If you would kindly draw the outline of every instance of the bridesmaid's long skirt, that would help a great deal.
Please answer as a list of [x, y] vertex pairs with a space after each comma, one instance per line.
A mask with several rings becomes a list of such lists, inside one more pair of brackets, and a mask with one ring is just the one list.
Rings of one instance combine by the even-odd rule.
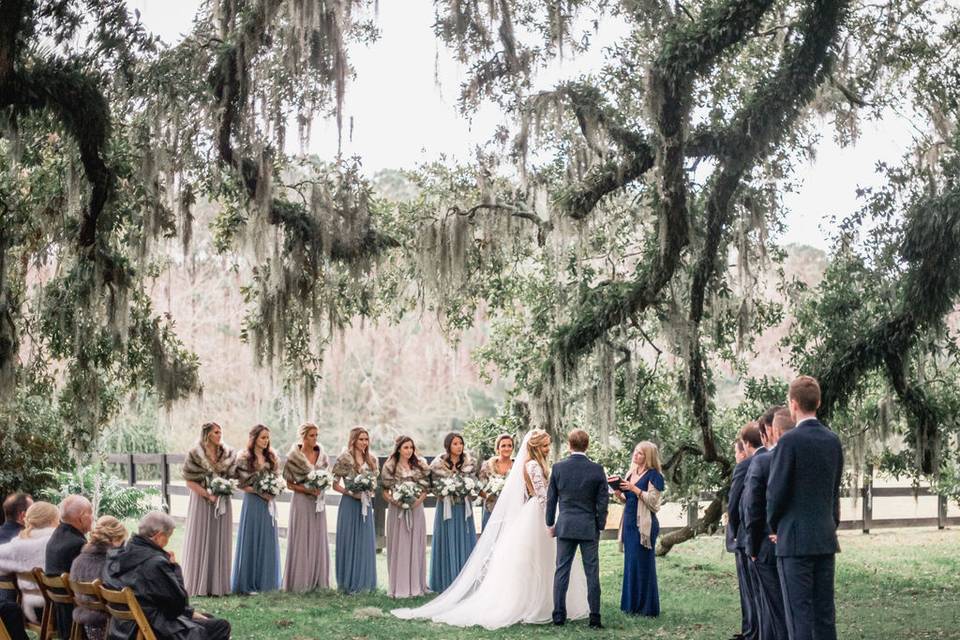
[[421, 505], [407, 511], [390, 504], [386, 517], [386, 539], [389, 583], [387, 595], [397, 598], [404, 598], [422, 595], [427, 592], [426, 567], [426, 523], [424, 507]]
[[237, 542], [237, 548], [233, 570], [233, 592], [240, 593], [262, 592], [277, 590], [280, 584], [280, 551], [276, 522], [271, 514], [268, 502], [257, 495], [247, 493], [243, 498]]
[[377, 585], [376, 564], [376, 540], [373, 507], [369, 509], [366, 519], [362, 516], [362, 502], [344, 494], [340, 500], [337, 517], [335, 570], [338, 590], [347, 593], [354, 593], [375, 590]]
[[627, 493], [627, 501], [624, 512], [623, 522], [624, 572], [621, 602], [621, 609], [627, 613], [646, 616], [659, 616], [660, 607], [656, 571], [655, 549], [660, 526], [656, 516], [652, 515], [651, 538], [651, 550], [640, 545], [640, 537], [636, 522], [637, 498], [631, 493]]
[[230, 584], [232, 547], [232, 505], [230, 500], [226, 500], [226, 512], [218, 517], [216, 513], [217, 505], [209, 502], [191, 491], [189, 501], [184, 544], [181, 565], [183, 570], [185, 586], [189, 596], [218, 596], [228, 594], [232, 588]]
[[490, 518], [492, 511], [487, 510], [485, 506], [482, 509], [481, 527], [481, 531], [486, 530], [487, 523]]
[[435, 515], [432, 547], [429, 586], [432, 591], [439, 593], [445, 590], [454, 580], [466, 562], [476, 543], [476, 532], [472, 511], [469, 518], [465, 518], [465, 507], [462, 501], [453, 504], [450, 519], [443, 518], [446, 507], [443, 501], [439, 499]]
[[286, 560], [283, 586], [284, 590], [298, 592], [329, 588], [329, 555], [326, 516], [326, 510], [320, 512], [316, 511], [317, 497], [294, 492], [291, 502]]

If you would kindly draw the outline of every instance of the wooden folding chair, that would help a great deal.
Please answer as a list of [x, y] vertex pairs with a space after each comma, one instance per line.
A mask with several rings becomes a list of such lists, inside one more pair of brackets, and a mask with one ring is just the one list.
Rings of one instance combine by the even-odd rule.
[[[92, 582], [82, 582], [69, 579], [69, 585], [74, 596], [74, 600], [77, 606], [82, 606], [87, 609], [98, 611], [110, 615], [100, 593], [101, 580], [97, 579]], [[81, 625], [77, 625], [70, 640], [85, 640], [83, 631]], [[82, 599], [78, 596], [88, 596]]]
[[[40, 640], [46, 640], [52, 612], [49, 602], [45, 599], [40, 623], [31, 622], [25, 615], [24, 621], [26, 630], [35, 632]], [[43, 571], [37, 568], [31, 571], [17, 572], [16, 576], [18, 581], [23, 581], [33, 583], [37, 582], [34, 571]], [[18, 603], [22, 604], [23, 596], [23, 589], [18, 585], [19, 596], [18, 597]]]
[[157, 640], [151, 627], [131, 588], [125, 587], [119, 591], [108, 588], [100, 584], [99, 589], [100, 595], [111, 618], [111, 626], [115, 620], [133, 621], [138, 627], [137, 640]]
[[[37, 583], [45, 602], [45, 612], [49, 610], [46, 627], [46, 635], [41, 636], [39, 640], [49, 640], [60, 637], [54, 620], [54, 604], [75, 606], [74, 596], [69, 583], [69, 573], [64, 573], [59, 576], [49, 576], [39, 569], [34, 569]], [[79, 624], [72, 620], [69, 640], [73, 640], [78, 637], [82, 639], [83, 635]]]

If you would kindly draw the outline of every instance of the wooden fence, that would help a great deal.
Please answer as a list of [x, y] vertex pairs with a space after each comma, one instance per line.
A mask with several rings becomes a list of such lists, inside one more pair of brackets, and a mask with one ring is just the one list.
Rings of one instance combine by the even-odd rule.
[[[874, 502], [875, 498], [894, 497], [923, 497], [936, 495], [929, 488], [891, 487], [873, 487], [872, 472], [864, 475], [863, 486], [856, 490], [861, 508], [861, 518], [841, 521], [840, 528], [846, 530], [858, 529], [867, 534], [873, 529], [900, 527], [937, 527], [942, 530], [947, 526], [960, 525], [960, 517], [948, 517], [946, 496], [937, 496], [937, 514], [929, 517], [873, 519]], [[186, 455], [162, 453], [158, 454], [108, 454], [107, 463], [121, 465], [125, 470], [128, 483], [132, 487], [157, 489], [165, 504], [169, 505], [173, 496], [189, 496], [190, 491], [185, 485], [171, 483], [171, 466], [183, 464]], [[384, 547], [387, 504], [378, 489], [373, 504], [378, 551]], [[159, 482], [139, 480], [138, 469], [145, 467], [159, 467]], [[691, 503], [687, 508], [687, 524], [694, 527], [697, 523], [699, 503]], [[338, 506], [341, 494], [331, 491], [326, 494], [325, 500], [327, 505]], [[607, 529], [601, 535], [602, 539], [617, 539], [617, 529]], [[700, 502], [709, 502], [715, 497], [713, 492], [705, 492], [700, 495]], [[291, 500], [291, 492], [285, 492], [276, 500], [285, 504]], [[435, 508], [437, 500], [431, 495], [425, 502], [425, 508]], [[661, 527], [661, 533], [671, 532], [679, 527]], [[234, 494], [234, 499], [242, 499], [244, 494], [238, 491]], [[854, 491], [846, 490], [843, 497], [853, 497]], [[379, 458], [381, 467], [386, 458]], [[285, 535], [285, 530], [281, 529], [281, 535]], [[285, 458], [281, 455], [281, 464]]]

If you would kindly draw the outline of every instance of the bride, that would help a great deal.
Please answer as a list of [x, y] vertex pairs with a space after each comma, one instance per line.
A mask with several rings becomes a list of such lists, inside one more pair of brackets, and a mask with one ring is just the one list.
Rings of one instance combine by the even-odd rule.
[[[553, 608], [553, 581], [556, 557], [556, 542], [545, 525], [548, 468], [546, 461], [550, 451], [550, 437], [544, 430], [536, 429], [528, 433], [520, 447], [519, 464], [514, 464], [490, 518], [473, 552], [454, 582], [432, 601], [416, 609], [396, 609], [392, 614], [404, 619], [421, 618], [456, 626], [480, 625], [488, 629], [496, 629], [518, 623], [545, 623], [550, 621]], [[586, 580], [580, 563], [574, 563], [567, 598], [567, 612], [570, 619], [585, 618], [588, 614]]]

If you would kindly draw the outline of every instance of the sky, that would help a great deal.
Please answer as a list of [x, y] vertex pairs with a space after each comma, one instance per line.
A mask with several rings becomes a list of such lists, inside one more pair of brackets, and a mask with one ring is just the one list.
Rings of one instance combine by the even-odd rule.
[[[489, 139], [503, 118], [492, 105], [484, 105], [469, 121], [457, 112], [456, 99], [465, 71], [433, 35], [434, 10], [432, 0], [380, 0], [377, 19], [382, 37], [369, 47], [355, 46], [349, 54], [357, 76], [348, 86], [345, 105], [345, 124], [352, 118], [352, 136], [343, 140], [343, 154], [361, 156], [364, 168], [371, 175], [384, 168], [408, 168], [442, 156], [469, 162], [477, 145]], [[828, 249], [832, 216], [842, 217], [857, 210], [856, 189], [878, 183], [875, 167], [877, 161], [895, 163], [907, 149], [911, 140], [909, 122], [892, 116], [881, 123], [866, 125], [856, 146], [841, 149], [826, 131], [813, 162], [801, 168], [802, 188], [785, 196], [787, 231], [779, 239], [782, 244], [798, 243]], [[145, 26], [173, 45], [188, 31], [201, 0], [128, 0], [128, 5], [140, 10]], [[600, 54], [565, 60], [539, 79], [545, 89], [559, 78], [572, 76], [601, 66]], [[335, 122], [326, 121], [314, 123], [309, 151], [324, 157], [335, 156], [337, 135]], [[624, 28], [615, 23], [604, 23], [595, 40], [612, 42]], [[830, 122], [821, 122], [826, 130]]]

